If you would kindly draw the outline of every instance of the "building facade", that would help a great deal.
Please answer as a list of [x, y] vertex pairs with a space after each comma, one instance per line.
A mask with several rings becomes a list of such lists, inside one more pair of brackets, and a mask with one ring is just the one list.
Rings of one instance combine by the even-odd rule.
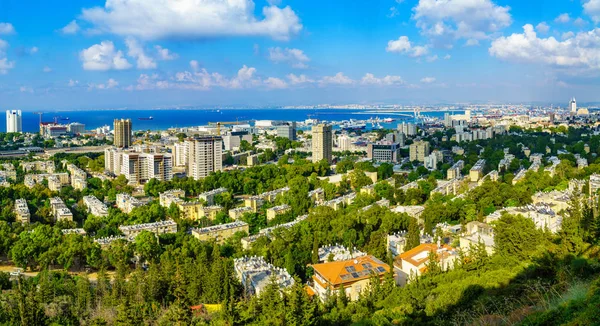
[[222, 150], [223, 142], [221, 137], [215, 136], [205, 136], [187, 140], [186, 142], [188, 149], [188, 177], [198, 180], [203, 178], [217, 171], [223, 171], [222, 158]]
[[312, 127], [312, 162], [318, 162], [325, 159], [328, 163], [332, 163], [332, 149], [333, 145], [332, 132], [332, 128], [330, 125], [320, 124]]
[[18, 133], [22, 132], [22, 114], [21, 110], [7, 110], [6, 113], [6, 132], [11, 133]]
[[127, 148], [131, 146], [132, 142], [131, 140], [132, 136], [132, 123], [130, 119], [114, 119], [114, 146], [121, 148]]

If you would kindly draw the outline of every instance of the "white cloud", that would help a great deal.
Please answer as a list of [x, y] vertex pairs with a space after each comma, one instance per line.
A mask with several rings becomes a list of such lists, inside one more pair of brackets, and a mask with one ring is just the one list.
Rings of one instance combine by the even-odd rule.
[[399, 14], [399, 13], [398, 9], [394, 6], [392, 6], [391, 8], [390, 6], [388, 17], [392, 18], [398, 16]]
[[574, 37], [575, 35], [572, 31], [568, 31], [568, 32], [563, 33], [561, 37], [562, 40], [566, 40]]
[[144, 50], [142, 46], [134, 39], [129, 37], [130, 38], [126, 38], [125, 43], [128, 49], [128, 56], [132, 57], [132, 58], [136, 59], [137, 67], [139, 69], [155, 69], [157, 65], [152, 58], [146, 55]]
[[452, 39], [473, 39], [480, 40], [489, 38], [490, 34], [497, 32], [503, 28], [510, 26], [512, 19], [509, 11], [511, 7], [504, 7], [496, 5], [492, 0], [419, 0], [419, 3], [413, 9], [414, 14], [413, 17], [416, 21], [423, 34], [427, 35], [436, 43], [449, 46]]
[[349, 85], [354, 83], [354, 81], [348, 77], [343, 74], [342, 72], [338, 72], [336, 75], [332, 76], [326, 76], [322, 78], [319, 82], [321, 85], [326, 85], [330, 84], [335, 85]]
[[0, 35], [5, 34], [11, 34], [15, 33], [15, 30], [12, 24], [10, 23], [8, 23], [0, 22]]
[[451, 55], [449, 54], [448, 54], [444, 56], [444, 59], [447, 60], [451, 59]]
[[302, 74], [298, 76], [294, 74], [288, 74], [287, 77], [291, 85], [307, 84], [314, 83], [314, 80], [307, 77], [306, 75]]
[[235, 77], [229, 79], [218, 73], [210, 73], [204, 68], [200, 68], [198, 62], [193, 60], [189, 63], [193, 71], [186, 71], [175, 73], [174, 80], [179, 88], [190, 89], [207, 90], [213, 87], [218, 87], [238, 89], [258, 86], [262, 84], [261, 80], [254, 78], [256, 72], [256, 68], [244, 65], [241, 69], [239, 69]]
[[30, 48], [28, 52], [31, 54], [37, 54], [35, 53], [39, 52], [39, 48], [34, 46], [35, 47]]
[[396, 40], [389, 40], [386, 49], [387, 52], [406, 54], [413, 57], [418, 57], [423, 56], [428, 54], [428, 50], [427, 46], [413, 46], [407, 36], [401, 36]]
[[19, 89], [20, 92], [25, 93], [32, 93], [34, 92], [32, 88], [28, 86], [21, 86]]
[[70, 79], [68, 83], [68, 86], [71, 87], [77, 86], [79, 83], [79, 81], [77, 80]]
[[15, 64], [14, 61], [9, 61], [7, 57], [6, 56], [6, 50], [9, 46], [9, 44], [5, 41], [1, 39], [0, 40], [0, 75], [2, 75], [7, 74], [10, 69], [14, 68]]
[[427, 57], [426, 61], [429, 62], [434, 62], [438, 60], [438, 55], [435, 55]]
[[377, 85], [382, 86], [401, 85], [405, 84], [404, 80], [399, 76], [394, 76], [388, 75], [384, 77], [380, 78], [375, 77], [374, 74], [370, 73], [366, 73], [362, 78], [361, 80], [361, 84], [366, 85]]
[[478, 46], [479, 44], [479, 40], [475, 39], [469, 39], [465, 42], [465, 46]]
[[592, 20], [596, 23], [600, 23], [600, 0], [589, 0], [583, 4], [584, 11], [587, 15], [591, 17]]
[[423, 83], [432, 83], [436, 81], [436, 78], [432, 77], [425, 77], [420, 80]]
[[278, 78], [272, 77], [270, 77], [263, 81], [268, 88], [273, 89], [283, 89], [288, 87], [288, 84], [283, 80]]
[[76, 20], [72, 20], [71, 22], [59, 30], [64, 34], [76, 34], [80, 31], [80, 27], [77, 22]]
[[307, 62], [311, 61], [309, 58], [302, 50], [293, 48], [287, 48], [283, 49], [279, 47], [275, 47], [273, 48], [269, 48], [269, 60], [276, 63], [287, 63], [296, 68], [304, 69], [308, 67]]
[[45, 73], [49, 73], [53, 71], [52, 70], [50, 67], [46, 66], [43, 68], [43, 72]]
[[106, 0], [105, 6], [92, 8], [83, 10], [81, 17], [94, 25], [96, 30], [126, 36], [133, 36], [145, 39], [204, 39], [218, 37], [243, 36], [261, 36], [268, 37], [278, 40], [287, 40], [301, 31], [303, 27], [298, 16], [289, 6], [282, 8], [273, 5], [265, 6], [262, 10], [262, 16], [255, 16], [255, 5], [253, 0], [180, 0], [176, 1], [168, 0]]
[[596, 70], [600, 69], [600, 27], [588, 32], [582, 32], [578, 33], [574, 36], [562, 34], [567, 38], [560, 42], [553, 37], [543, 38], [538, 38], [532, 25], [528, 24], [523, 27], [525, 33], [519, 34], [515, 33], [507, 37], [501, 37], [493, 41], [489, 51], [490, 54], [498, 58], [506, 60], [531, 63], [539, 63], [561, 68], [578, 68], [590, 70]]
[[583, 27], [589, 23], [580, 17], [579, 17], [573, 21], [573, 24], [578, 27]]
[[545, 22], [540, 22], [536, 27], [536, 31], [542, 34], [545, 34], [549, 32], [550, 28], [550, 26]]
[[570, 20], [571, 19], [569, 14], [567, 13], [561, 13], [554, 21], [557, 23], [568, 23]]
[[94, 89], [98, 89], [102, 90], [107, 89], [111, 89], [116, 87], [119, 85], [118, 81], [117, 81], [112, 78], [109, 78], [106, 83], [97, 84], [93, 84], [93, 83], [88, 84], [88, 90]]
[[109, 41], [102, 41], [100, 44], [96, 44], [80, 52], [80, 58], [83, 63], [83, 69], [86, 70], [104, 71], [111, 70], [122, 70], [131, 68], [132, 66], [123, 55], [122, 51], [115, 49], [113, 42]]
[[173, 60], [178, 58], [178, 56], [177, 54], [170, 51], [169, 49], [161, 47], [160, 45], [155, 45], [155, 50], [157, 51], [158, 57], [161, 60], [167, 61], [169, 60]]

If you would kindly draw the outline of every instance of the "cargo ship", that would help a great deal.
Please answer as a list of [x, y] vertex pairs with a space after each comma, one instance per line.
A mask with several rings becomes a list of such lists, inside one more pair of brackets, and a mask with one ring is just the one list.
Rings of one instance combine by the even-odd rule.
[[149, 117], [141, 117], [137, 119], [139, 120], [153, 120], [153, 117], [151, 116]]

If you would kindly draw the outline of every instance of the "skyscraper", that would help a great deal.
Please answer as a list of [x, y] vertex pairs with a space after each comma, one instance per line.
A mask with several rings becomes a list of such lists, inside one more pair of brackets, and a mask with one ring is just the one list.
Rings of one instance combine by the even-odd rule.
[[6, 113], [6, 132], [11, 132], [15, 133], [18, 132], [22, 132], [22, 114], [21, 110], [7, 110]]
[[312, 127], [312, 162], [318, 162], [325, 159], [330, 163], [332, 162], [332, 149], [333, 145], [332, 134], [332, 128], [330, 125], [320, 124]]
[[187, 147], [188, 159], [187, 173], [189, 177], [198, 180], [210, 175], [210, 173], [223, 170], [222, 163], [222, 151], [223, 141], [221, 137], [215, 136], [204, 136], [191, 139], [185, 141]]
[[114, 146], [121, 148], [126, 148], [131, 146], [132, 124], [130, 119], [114, 119]]
[[570, 102], [569, 105], [570, 113], [574, 115], [575, 114], [577, 113], [577, 108], [576, 99], [573, 97]]

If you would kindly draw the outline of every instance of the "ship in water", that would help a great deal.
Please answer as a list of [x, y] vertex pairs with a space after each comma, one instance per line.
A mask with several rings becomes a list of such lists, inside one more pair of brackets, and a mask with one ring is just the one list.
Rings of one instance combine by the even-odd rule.
[[138, 120], [153, 120], [153, 117], [151, 116], [149, 117], [139, 117]]
[[352, 120], [350, 120], [350, 122], [345, 123], [340, 127], [344, 130], [361, 130], [366, 128], [366, 124], [364, 123], [356, 122]]
[[70, 120], [70, 118], [68, 117], [61, 117], [61, 120]]

